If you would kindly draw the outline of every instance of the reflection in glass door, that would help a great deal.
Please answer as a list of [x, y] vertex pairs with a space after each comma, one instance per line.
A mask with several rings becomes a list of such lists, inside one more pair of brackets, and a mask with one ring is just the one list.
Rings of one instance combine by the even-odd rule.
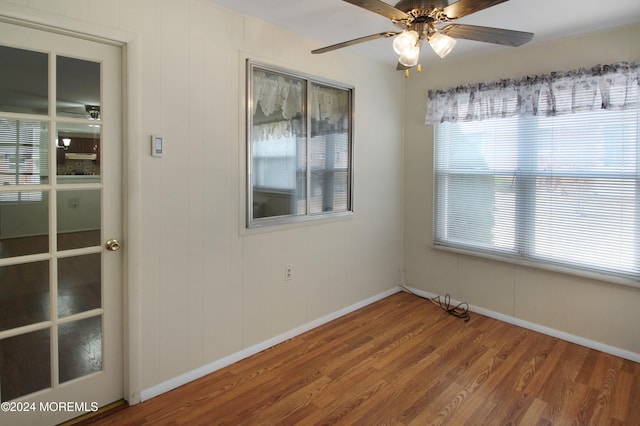
[[[105, 200], [111, 204], [116, 193], [118, 209], [120, 195], [105, 187], [102, 151], [106, 145], [119, 154], [119, 138], [104, 139], [103, 107], [105, 100], [101, 98], [106, 81], [119, 83], [119, 76], [105, 75], [105, 63], [113, 70], [119, 70], [119, 49], [1, 23], [2, 44], [0, 50], [0, 401], [56, 401], [62, 399], [103, 405], [122, 397], [120, 316], [120, 282], [110, 278], [119, 275], [112, 265], [120, 265], [119, 254], [106, 252], [102, 245], [106, 232], [119, 234], [120, 220], [111, 221], [105, 226]], [[60, 413], [36, 413], [47, 424], [84, 414], [71, 412], [60, 417]], [[106, 102], [119, 103], [119, 96], [107, 97]], [[120, 119], [113, 115], [113, 123], [119, 127]], [[33, 45], [22, 46], [23, 40], [33, 41]], [[31, 422], [24, 416], [12, 420]], [[79, 50], [69, 47], [78, 42]], [[115, 380], [103, 377], [114, 374]], [[105, 339], [106, 329], [112, 337]], [[66, 50], [74, 55], [59, 53]]]

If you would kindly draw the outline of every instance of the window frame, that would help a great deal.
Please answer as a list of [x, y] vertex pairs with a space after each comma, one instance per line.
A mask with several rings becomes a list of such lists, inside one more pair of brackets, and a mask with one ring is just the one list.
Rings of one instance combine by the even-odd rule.
[[[246, 102], [245, 106], [246, 114], [245, 132], [246, 166], [245, 229], [252, 229], [307, 222], [353, 215], [354, 211], [354, 109], [355, 87], [350, 85], [292, 70], [282, 67], [246, 58]], [[254, 70], [263, 71], [269, 73], [280, 74], [284, 77], [303, 80], [305, 85], [305, 100], [302, 111], [305, 128], [304, 144], [306, 148], [305, 165], [305, 200], [306, 208], [304, 213], [300, 214], [295, 213], [283, 215], [253, 218], [254, 187], [253, 180], [255, 171], [252, 145], [253, 113], [253, 106], [255, 101], [253, 97], [253, 80]], [[311, 142], [313, 138], [311, 123], [311, 88], [313, 84], [345, 91], [348, 95], [348, 127], [347, 136], [348, 140], [347, 183], [347, 209], [337, 211], [324, 211], [315, 213], [311, 212], [311, 187], [312, 175], [319, 171], [313, 169], [311, 158]], [[321, 169], [325, 173], [337, 170]]]

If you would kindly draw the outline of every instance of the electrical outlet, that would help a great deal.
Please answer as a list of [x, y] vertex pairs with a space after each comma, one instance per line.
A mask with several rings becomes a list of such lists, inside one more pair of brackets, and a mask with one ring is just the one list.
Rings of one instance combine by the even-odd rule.
[[289, 264], [285, 266], [285, 280], [287, 281], [292, 280], [293, 276], [293, 265]]

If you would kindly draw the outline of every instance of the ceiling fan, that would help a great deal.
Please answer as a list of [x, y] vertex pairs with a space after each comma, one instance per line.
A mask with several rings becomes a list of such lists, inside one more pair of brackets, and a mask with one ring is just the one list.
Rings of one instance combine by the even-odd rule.
[[320, 54], [367, 41], [397, 36], [393, 44], [394, 50], [400, 55], [397, 70], [405, 70], [405, 75], [408, 76], [408, 70], [416, 66], [420, 73], [419, 59], [422, 42], [426, 41], [442, 59], [451, 51], [456, 42], [456, 38], [478, 41], [510, 46], [519, 46], [533, 39], [533, 33], [481, 26], [458, 24], [453, 23], [455, 20], [509, 0], [459, 0], [449, 4], [448, 0], [401, 0], [393, 6], [381, 0], [342, 0], [388, 18], [401, 31], [390, 31], [378, 33], [313, 50], [312, 54]]

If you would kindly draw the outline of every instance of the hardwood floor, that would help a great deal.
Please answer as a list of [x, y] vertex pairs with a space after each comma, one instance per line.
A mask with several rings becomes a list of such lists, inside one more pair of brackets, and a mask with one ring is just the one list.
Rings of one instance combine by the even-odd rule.
[[451, 316], [429, 301], [403, 292], [399, 293], [146, 402], [117, 411], [90, 423], [94, 425], [223, 425], [425, 425], [438, 424], [461, 425], [552, 425], [577, 424], [640, 425], [640, 364], [626, 360], [472, 313], [469, 323]]

